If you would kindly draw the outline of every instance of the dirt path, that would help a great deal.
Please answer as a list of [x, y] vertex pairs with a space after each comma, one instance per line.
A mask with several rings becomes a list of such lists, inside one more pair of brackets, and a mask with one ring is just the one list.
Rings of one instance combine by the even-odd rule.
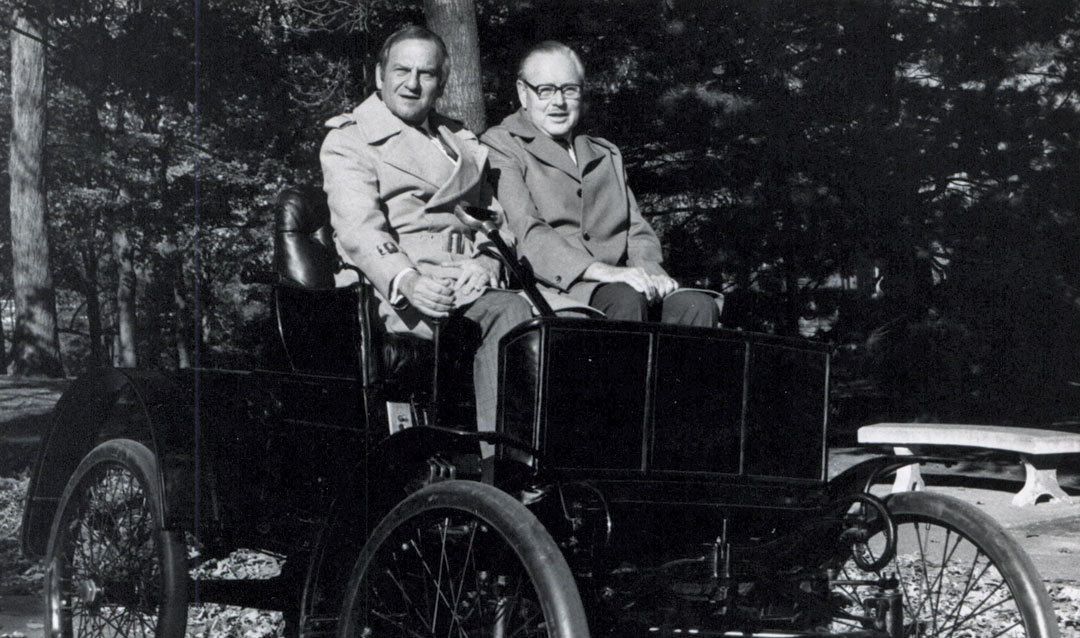
[[43, 605], [40, 597], [23, 595], [13, 596], [6, 596], [0, 595], [0, 638], [43, 638]]

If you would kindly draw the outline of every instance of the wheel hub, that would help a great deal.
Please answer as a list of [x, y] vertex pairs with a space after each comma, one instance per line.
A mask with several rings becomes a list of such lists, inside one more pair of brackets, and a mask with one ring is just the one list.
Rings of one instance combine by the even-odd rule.
[[92, 579], [88, 579], [79, 583], [75, 589], [74, 594], [84, 605], [89, 606], [93, 605], [101, 594], [103, 589], [97, 582]]

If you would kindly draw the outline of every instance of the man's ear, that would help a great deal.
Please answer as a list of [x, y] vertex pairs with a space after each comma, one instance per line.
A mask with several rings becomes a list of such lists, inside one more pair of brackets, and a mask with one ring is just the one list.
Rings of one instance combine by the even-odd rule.
[[527, 94], [529, 89], [525, 85], [523, 81], [519, 79], [516, 82], [516, 88], [519, 102], [522, 107], [525, 107], [526, 105]]
[[381, 91], [383, 87], [382, 72], [381, 64], [377, 62], [375, 69], [375, 75], [376, 89]]

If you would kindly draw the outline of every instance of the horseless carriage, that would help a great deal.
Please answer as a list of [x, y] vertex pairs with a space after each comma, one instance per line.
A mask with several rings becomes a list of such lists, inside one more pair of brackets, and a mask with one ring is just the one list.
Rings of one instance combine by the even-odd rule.
[[[107, 369], [81, 377], [61, 398], [33, 475], [22, 534], [25, 551], [45, 558], [46, 630], [50, 636], [178, 636], [199, 631], [187, 618], [208, 602], [280, 610], [291, 636], [571, 637], [596, 636], [1058, 636], [1054, 611], [1039, 576], [1021, 547], [987, 516], [961, 501], [923, 491], [875, 497], [868, 488], [913, 458], [879, 457], [826, 479], [829, 351], [824, 344], [735, 331], [546, 316], [521, 324], [501, 342], [499, 428], [479, 434], [472, 423], [469, 357], [460, 353], [471, 337], [448, 322], [431, 342], [379, 332], [370, 318], [372, 301], [363, 285], [333, 289], [335, 259], [325, 210], [293, 191], [284, 196], [276, 228], [274, 275], [261, 277], [271, 290], [276, 323], [272, 356], [246, 369], [197, 368], [173, 373]], [[267, 578], [224, 579], [199, 567], [247, 547], [284, 557], [280, 572]], [[467, 217], [479, 233], [491, 224]], [[481, 460], [481, 442], [495, 451]]]

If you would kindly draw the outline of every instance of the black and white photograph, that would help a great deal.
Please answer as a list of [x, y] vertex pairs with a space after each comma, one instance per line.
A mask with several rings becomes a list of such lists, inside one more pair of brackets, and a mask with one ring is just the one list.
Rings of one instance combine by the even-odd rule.
[[1080, 638], [1080, 0], [0, 0], [0, 220], [0, 638]]

